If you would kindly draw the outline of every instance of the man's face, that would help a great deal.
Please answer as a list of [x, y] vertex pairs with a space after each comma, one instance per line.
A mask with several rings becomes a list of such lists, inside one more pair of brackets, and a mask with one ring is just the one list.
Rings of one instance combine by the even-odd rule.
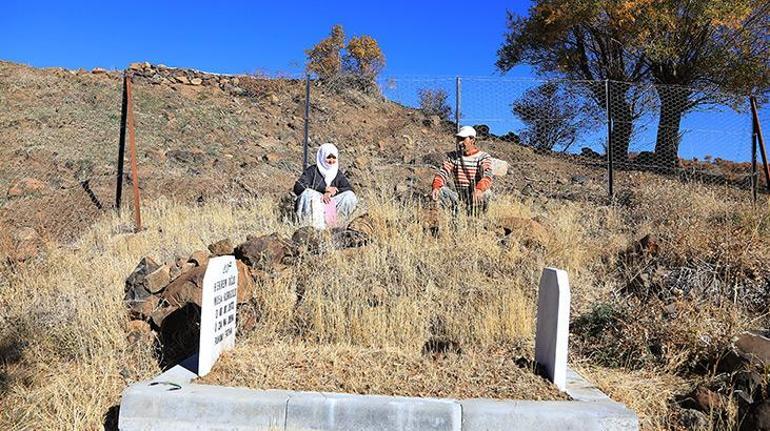
[[475, 138], [471, 137], [467, 137], [463, 138], [461, 137], [457, 137], [458, 144], [463, 152], [464, 154], [468, 155], [476, 150], [476, 143]]

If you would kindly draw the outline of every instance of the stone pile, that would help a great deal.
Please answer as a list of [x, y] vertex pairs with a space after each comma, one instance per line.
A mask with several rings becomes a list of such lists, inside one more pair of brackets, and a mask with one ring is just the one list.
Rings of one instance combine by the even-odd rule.
[[[184, 258], [177, 258], [164, 263], [159, 263], [149, 256], [144, 256], [126, 280], [124, 290], [124, 302], [132, 319], [129, 325], [129, 340], [135, 341], [146, 337], [150, 339], [163, 332], [164, 322], [173, 314], [193, 306], [200, 310], [202, 298], [203, 279], [210, 256], [235, 255], [238, 275], [237, 301], [239, 305], [248, 304], [252, 301], [255, 291], [270, 277], [270, 273], [283, 270], [303, 252], [317, 254], [332, 250], [359, 247], [367, 245], [375, 231], [369, 215], [365, 214], [354, 219], [345, 227], [321, 231], [306, 227], [298, 229], [290, 240], [275, 233], [259, 236], [249, 235], [244, 243], [234, 246], [228, 238], [210, 244], [207, 251], [199, 250]], [[248, 329], [256, 324], [256, 315], [241, 319], [241, 309], [248, 314], [250, 307], [239, 307], [239, 327]]]
[[193, 69], [173, 68], [161, 64], [155, 65], [145, 62], [143, 63], [132, 63], [126, 71], [134, 77], [143, 79], [153, 84], [163, 84], [167, 85], [176, 84], [195, 86], [213, 86], [218, 87], [224, 91], [235, 94], [242, 94], [246, 91], [239, 86], [243, 78], [238, 76], [214, 74], [198, 71]]

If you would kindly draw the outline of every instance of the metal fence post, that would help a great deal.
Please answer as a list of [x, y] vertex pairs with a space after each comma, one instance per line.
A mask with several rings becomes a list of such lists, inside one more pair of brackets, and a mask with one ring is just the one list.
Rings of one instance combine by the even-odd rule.
[[750, 100], [753, 117], [754, 130], [756, 131], [758, 145], [763, 164], [763, 168], [765, 176], [767, 190], [770, 191], [770, 167], [768, 164], [768, 158], [764, 140], [758, 114], [758, 111], [756, 103], [756, 99], [753, 95]]
[[607, 147], [606, 151], [607, 157], [608, 181], [608, 195], [611, 201], [614, 197], [614, 170], [613, 161], [614, 157], [613, 153], [612, 132], [612, 118], [610, 106], [610, 89], [609, 80], [605, 79], [605, 104], [607, 115]]
[[308, 167], [308, 155], [309, 133], [309, 123], [310, 101], [310, 76], [308, 73], [306, 76], [305, 97], [304, 126], [303, 160], [303, 170]]
[[456, 128], [456, 132], [459, 132], [460, 127], [461, 109], [461, 78], [456, 76], [455, 101], [455, 106]]
[[141, 202], [140, 193], [138, 185], [139, 179], [138, 174], [135, 135], [135, 125], [133, 109], [132, 94], [132, 77], [128, 75], [126, 83], [127, 111], [127, 126], [129, 141], [129, 148], [134, 199], [135, 232], [142, 231], [141, 210]]
[[116, 191], [115, 194], [115, 209], [119, 212], [121, 205], [124, 168], [125, 146], [126, 123], [127, 119], [127, 87], [128, 77], [126, 72], [124, 70], [123, 81], [121, 115], [119, 137], [119, 143], [117, 163]]
[[[758, 187], [757, 164], [757, 126], [753, 119], [753, 113], [752, 115], [752, 134], [751, 157], [751, 179], [752, 201], [755, 205], [757, 201]], [[751, 103], [751, 97], [750, 99], [750, 105]]]

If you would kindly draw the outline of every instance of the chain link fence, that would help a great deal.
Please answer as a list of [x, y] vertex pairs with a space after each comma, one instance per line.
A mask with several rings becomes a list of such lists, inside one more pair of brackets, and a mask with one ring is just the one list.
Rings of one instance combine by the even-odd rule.
[[[303, 168], [306, 142], [308, 163], [315, 163], [315, 150], [322, 142], [333, 142], [341, 148], [343, 164], [355, 186], [379, 188], [403, 200], [426, 199], [435, 168], [449, 151], [455, 150], [454, 131], [461, 125], [475, 126], [483, 150], [508, 163], [506, 174], [495, 179], [494, 191], [519, 196], [540, 195], [607, 202], [607, 196], [634, 189], [642, 178], [651, 177], [725, 187], [742, 199], [751, 200], [752, 178], [758, 179], [758, 191], [765, 192], [766, 180], [752, 170], [752, 121], [747, 97], [669, 86], [640, 85], [614, 82], [520, 79], [496, 77], [399, 77], [379, 79], [374, 87], [343, 79], [325, 82], [300, 76], [229, 76], [146, 64], [133, 65], [127, 72], [133, 76], [133, 108], [137, 141], [138, 185], [144, 199], [164, 198], [184, 203], [220, 202], [232, 205], [248, 205], [259, 196], [278, 196], [289, 213], [292, 206], [288, 192]], [[116, 208], [116, 179], [122, 177], [122, 209], [132, 211], [133, 173], [127, 161], [122, 176], [117, 163], [123, 85], [121, 72], [46, 71], [26, 69], [21, 73], [5, 73], [1, 80], [0, 137], [6, 145], [0, 146], [0, 242], [7, 246], [33, 234], [57, 242], [71, 242], [84, 229]], [[767, 111], [760, 111], [761, 124], [770, 124]]]

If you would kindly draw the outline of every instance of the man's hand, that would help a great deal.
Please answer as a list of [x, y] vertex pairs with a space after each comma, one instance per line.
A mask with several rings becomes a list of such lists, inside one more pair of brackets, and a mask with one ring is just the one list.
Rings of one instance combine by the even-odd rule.
[[474, 205], [478, 205], [478, 204], [482, 203], [484, 191], [477, 189], [475, 189], [472, 196]]
[[433, 189], [431, 193], [431, 197], [433, 201], [437, 201], [439, 197], [439, 195], [440, 189]]
[[324, 204], [328, 204], [331, 200], [331, 193], [327, 191], [327, 192], [322, 195], [321, 199]]
[[328, 186], [325, 188], [325, 192], [330, 194], [330, 196], [333, 196], [337, 194], [339, 190], [338, 189], [338, 188], [332, 186]]

